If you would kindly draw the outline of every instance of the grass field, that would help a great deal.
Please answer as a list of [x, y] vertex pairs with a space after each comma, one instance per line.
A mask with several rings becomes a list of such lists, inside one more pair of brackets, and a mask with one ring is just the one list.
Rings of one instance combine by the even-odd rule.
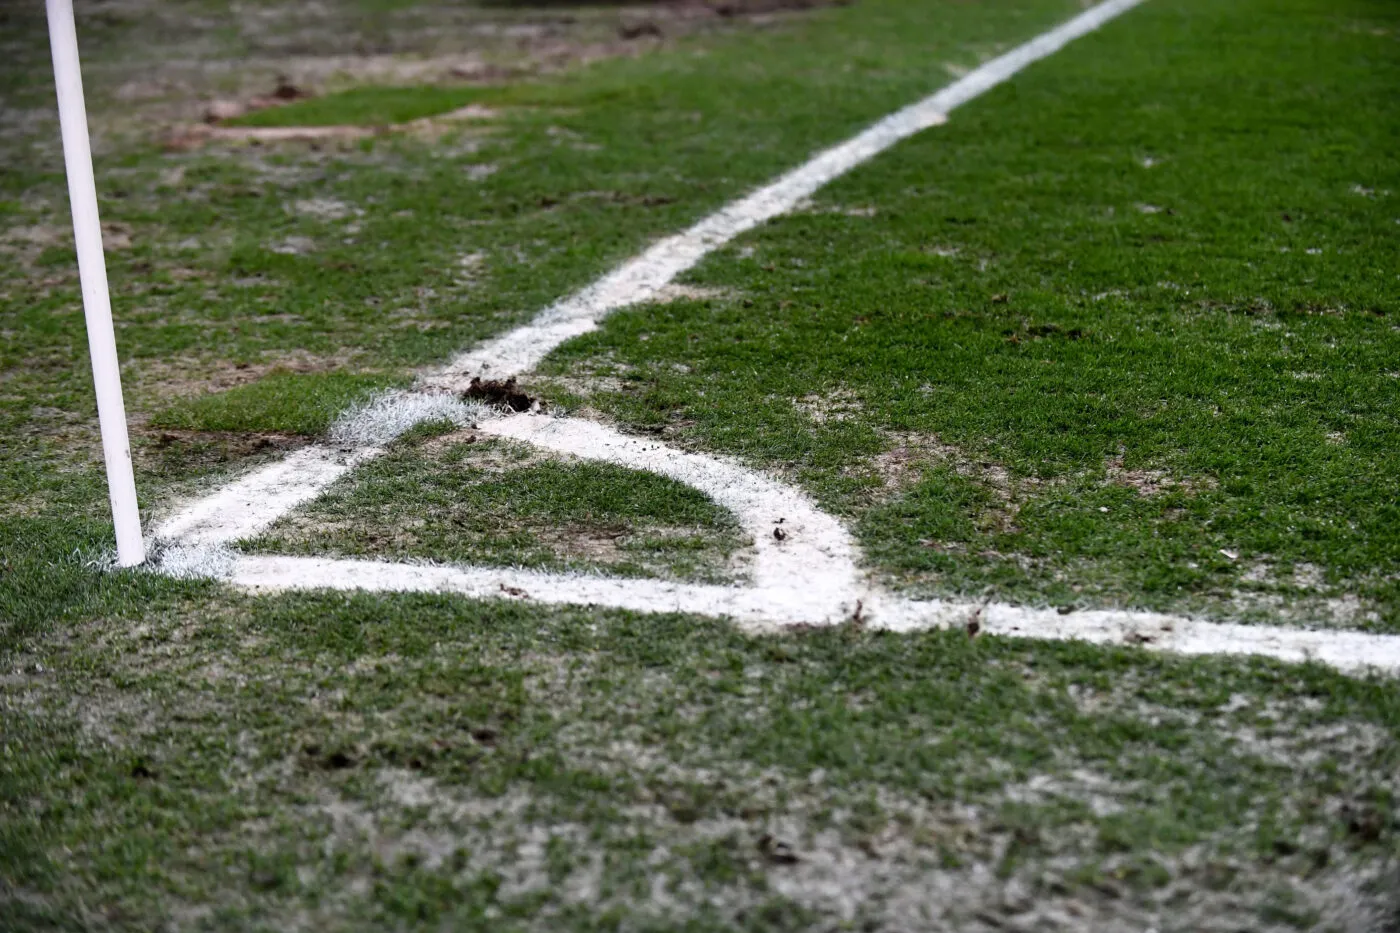
[[[1177, 657], [1136, 648], [872, 630], [856, 623], [755, 637], [723, 619], [421, 594], [250, 593], [213, 581], [103, 568], [111, 539], [41, 15], [0, 10], [0, 929], [961, 930], [1392, 930], [1400, 928], [1400, 689], [1392, 677], [1259, 659]], [[1079, 609], [1147, 609], [1225, 622], [1400, 634], [1400, 103], [1400, 8], [1380, 0], [1150, 0], [826, 187], [803, 206], [715, 251], [660, 300], [618, 312], [521, 379], [546, 409], [743, 463], [798, 486], [854, 532], [869, 579], [897, 593]], [[340, 413], [528, 320], [637, 253], [883, 116], [1082, 11], [1074, 0], [890, 0], [730, 17], [609, 9], [346, 2], [278, 16], [275, 4], [78, 7], [141, 505], [148, 519], [324, 437]], [[428, 422], [242, 547], [251, 552], [454, 562], [720, 584], [745, 581], [753, 547], [731, 514], [684, 484]], [[238, 125], [414, 127], [316, 144], [161, 146], [169, 124], [278, 72], [313, 75], [316, 96], [235, 120]], [[475, 78], [427, 67], [477, 44]], [[616, 39], [650, 15], [665, 38]], [[353, 41], [361, 71], [332, 72]], [[472, 119], [432, 120], [470, 103]]]

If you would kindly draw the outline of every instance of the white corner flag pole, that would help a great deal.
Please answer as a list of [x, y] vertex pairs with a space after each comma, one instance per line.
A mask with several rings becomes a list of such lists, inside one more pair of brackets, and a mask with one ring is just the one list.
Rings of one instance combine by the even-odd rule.
[[114, 334], [79, 61], [72, 0], [46, 0], [63, 145], [89, 345], [117, 546], [118, 566], [129, 567], [143, 563], [145, 559]]

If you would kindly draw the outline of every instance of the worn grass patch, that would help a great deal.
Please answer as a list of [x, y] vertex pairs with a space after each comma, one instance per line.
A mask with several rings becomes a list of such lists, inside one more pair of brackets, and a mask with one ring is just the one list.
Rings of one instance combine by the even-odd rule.
[[890, 636], [844, 630], [755, 641], [714, 622], [425, 597], [232, 597], [155, 582], [105, 590], [93, 623], [14, 656], [0, 691], [5, 721], [4, 907], [13, 924], [78, 921], [84, 890], [103, 890], [104, 917], [119, 929], [178, 912], [196, 926], [309, 924], [334, 929], [449, 923], [461, 929], [593, 929], [609, 915], [643, 928], [808, 929], [813, 924], [889, 929], [1093, 928], [1159, 925], [1170, 916], [1189, 929], [1381, 929], [1394, 917], [1399, 711], [1394, 684], [1269, 663], [1152, 658], [1137, 652], [968, 640], [965, 634]]
[[322, 373], [297, 373], [275, 370], [250, 384], [190, 399], [155, 414], [151, 420], [152, 426], [212, 432], [277, 432], [308, 435], [322, 434], [341, 413], [372, 396], [376, 392], [404, 382], [380, 375], [336, 372]]

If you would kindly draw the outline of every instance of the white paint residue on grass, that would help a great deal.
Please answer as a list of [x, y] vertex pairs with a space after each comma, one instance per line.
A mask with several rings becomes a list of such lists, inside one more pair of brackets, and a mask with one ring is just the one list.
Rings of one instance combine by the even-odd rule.
[[465, 428], [489, 412], [482, 404], [465, 402], [452, 394], [392, 391], [378, 395], [344, 413], [330, 429], [330, 439], [335, 445], [348, 449], [381, 448], [418, 424], [436, 421], [448, 421]]
[[[563, 341], [588, 332], [614, 310], [657, 298], [676, 277], [732, 238], [792, 209], [823, 185], [900, 141], [947, 119], [945, 114], [1143, 1], [1110, 0], [968, 74], [951, 86], [889, 117], [678, 235], [663, 240], [588, 288], [544, 311], [532, 322], [456, 359], [414, 392], [390, 392], [344, 415], [331, 430], [331, 443], [309, 447], [243, 477], [178, 512], [156, 530], [166, 544], [158, 570], [177, 576], [211, 576], [260, 591], [315, 588], [391, 592], [450, 592], [478, 598], [525, 599], [547, 604], [594, 605], [644, 612], [668, 611], [731, 617], [748, 631], [772, 631], [797, 624], [828, 625], [848, 621], [893, 632], [966, 627], [975, 620], [984, 634], [1050, 640], [1075, 640], [1192, 654], [1260, 655], [1291, 661], [1311, 660], [1346, 670], [1374, 669], [1400, 674], [1400, 637], [1323, 630], [1220, 624], [1144, 612], [1080, 611], [1068, 613], [1017, 606], [903, 599], [868, 583], [858, 569], [858, 553], [846, 529], [798, 490], [729, 460], [678, 451], [654, 441], [628, 437], [597, 423], [537, 416], [486, 417], [483, 409], [431, 388], [460, 388], [476, 373], [499, 379], [527, 372]], [[756, 545], [754, 586], [716, 586], [494, 568], [238, 554], [227, 545], [259, 533], [416, 424], [443, 419], [553, 450], [661, 474], [695, 487], [735, 514]]]

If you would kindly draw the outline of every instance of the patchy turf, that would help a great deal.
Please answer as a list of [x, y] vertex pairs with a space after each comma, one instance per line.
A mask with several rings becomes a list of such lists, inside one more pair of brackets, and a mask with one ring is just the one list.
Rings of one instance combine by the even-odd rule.
[[157, 428], [181, 428], [207, 432], [242, 432], [263, 431], [310, 435], [322, 435], [342, 412], [371, 398], [375, 392], [394, 386], [392, 381], [372, 375], [339, 372], [298, 373], [275, 369], [250, 384], [186, 400], [155, 414], [150, 423]]
[[1133, 652], [973, 641], [962, 634], [898, 637], [847, 630], [755, 641], [714, 622], [418, 597], [238, 597], [140, 579], [103, 586], [103, 608], [16, 658], [3, 690], [7, 718], [3, 863], [9, 925], [36, 926], [44, 917], [123, 929], [174, 915], [186, 927], [355, 929], [399, 925], [477, 929], [806, 929], [810, 928], [939, 929], [1377, 929], [1394, 919], [1398, 699], [1392, 683], [1354, 681], [1318, 669], [1143, 657]]
[[229, 126], [261, 126], [392, 125], [437, 115], [470, 105], [482, 103], [488, 97], [481, 88], [471, 87], [368, 87], [356, 88], [327, 96], [262, 110], [226, 121]]
[[[1388, 930], [1400, 923], [1400, 693], [1393, 682], [1262, 662], [1153, 657], [1138, 651], [843, 629], [750, 639], [720, 621], [424, 596], [245, 595], [204, 583], [99, 569], [110, 538], [51, 121], [41, 27], [7, 11], [0, 153], [0, 432], [0, 928], [83, 929], [910, 930]], [[1380, 3], [1154, 1], [837, 184], [805, 211], [746, 238], [656, 305], [625, 313], [555, 355], [529, 394], [787, 473], [853, 522], [875, 572], [916, 592], [976, 592], [1059, 604], [1164, 606], [1394, 630], [1395, 174], [1395, 10]], [[228, 45], [218, 10], [208, 32], [115, 11], [82, 24], [99, 145], [98, 169], [142, 493], [148, 509], [306, 442], [339, 407], [520, 321], [637, 250], [878, 116], [1080, 8], [1070, 0], [947, 4], [870, 0], [750, 29], [707, 32], [548, 78], [480, 90], [500, 110], [484, 123], [351, 143], [159, 151], [151, 126], [176, 109], [129, 89], [164, 40], [191, 54]], [[690, 490], [599, 465], [513, 460], [519, 449], [427, 427], [254, 545], [721, 579], [741, 544], [728, 517]], [[365, 18], [390, 51], [362, 56], [393, 89], [319, 99], [328, 116], [379, 125], [442, 107], [441, 89], [398, 90], [440, 48], [394, 46], [379, 4]], [[321, 75], [346, 36], [324, 28], [330, 4], [255, 20], [259, 75], [287, 59]], [[462, 37], [482, 10], [394, 5], [405, 36]], [[172, 62], [194, 100], [229, 88]]]

